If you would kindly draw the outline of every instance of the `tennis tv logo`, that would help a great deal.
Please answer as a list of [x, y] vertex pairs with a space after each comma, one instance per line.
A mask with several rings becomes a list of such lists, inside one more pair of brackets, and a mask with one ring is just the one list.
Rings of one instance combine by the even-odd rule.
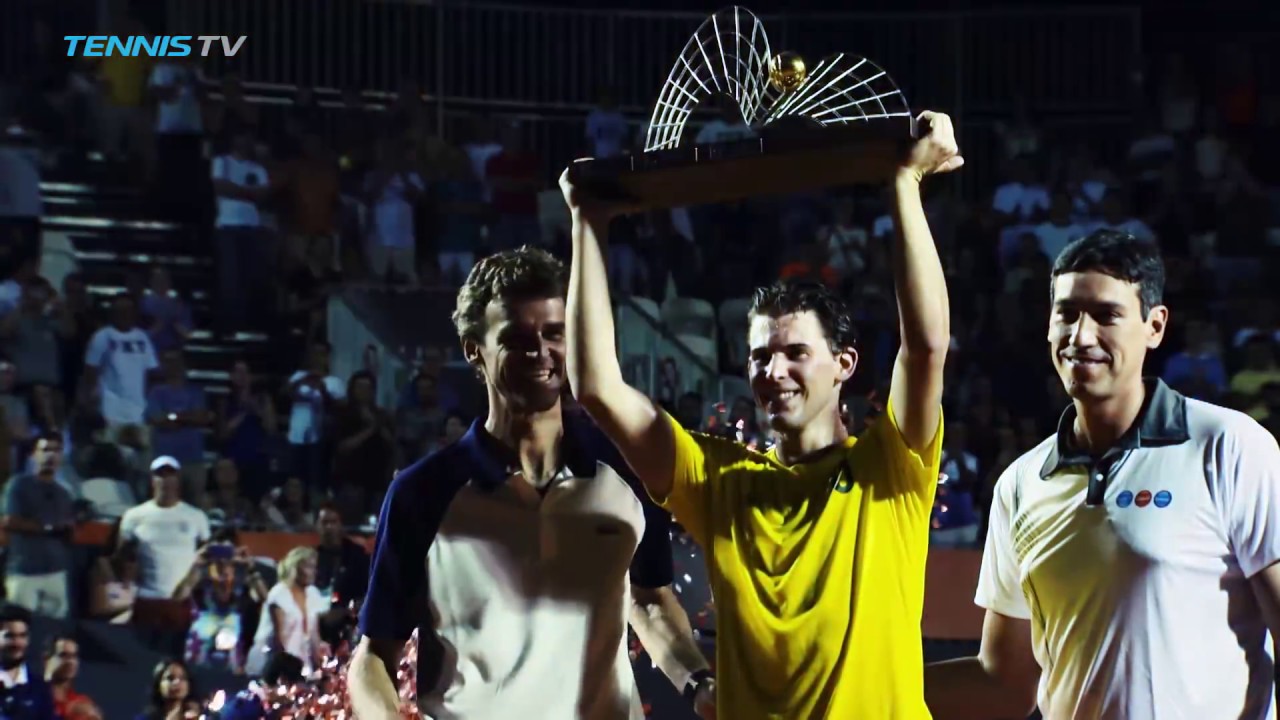
[[63, 38], [68, 43], [67, 56], [94, 57], [122, 56], [127, 57], [147, 56], [152, 57], [184, 57], [192, 55], [194, 46], [198, 47], [200, 56], [207, 57], [219, 50], [223, 56], [232, 57], [238, 53], [248, 37], [170, 35], [142, 36], [80, 36], [70, 35]]

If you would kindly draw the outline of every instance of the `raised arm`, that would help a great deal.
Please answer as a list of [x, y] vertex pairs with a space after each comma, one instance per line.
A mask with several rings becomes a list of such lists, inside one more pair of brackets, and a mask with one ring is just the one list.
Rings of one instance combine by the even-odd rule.
[[571, 388], [577, 400], [617, 447], [651, 495], [658, 499], [667, 498], [673, 486], [675, 448], [671, 429], [655, 404], [647, 396], [624, 382], [616, 349], [615, 331], [604, 256], [609, 221], [623, 212], [623, 208], [596, 202], [586, 197], [572, 185], [567, 169], [559, 181], [572, 215], [572, 261], [567, 300], [567, 369]]
[[907, 445], [917, 451], [925, 449], [935, 437], [940, 423], [944, 362], [950, 342], [949, 303], [944, 273], [922, 205], [920, 186], [925, 176], [954, 170], [962, 165], [950, 119], [945, 114], [926, 112], [918, 118], [926, 134], [914, 146], [893, 180], [895, 232], [892, 250], [894, 279], [899, 314], [901, 346], [894, 365], [890, 397], [898, 426]]

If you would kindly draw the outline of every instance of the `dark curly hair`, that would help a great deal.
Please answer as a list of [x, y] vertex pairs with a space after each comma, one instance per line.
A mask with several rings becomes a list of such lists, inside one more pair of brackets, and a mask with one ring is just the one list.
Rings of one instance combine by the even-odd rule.
[[815, 314], [827, 338], [832, 352], [836, 353], [856, 346], [857, 335], [849, 305], [822, 283], [805, 280], [781, 280], [771, 285], [757, 288], [753, 296], [748, 316], [763, 315], [774, 318], [807, 311]]
[[1050, 300], [1053, 301], [1054, 283], [1059, 275], [1069, 273], [1098, 272], [1137, 285], [1143, 318], [1147, 317], [1152, 308], [1161, 304], [1165, 280], [1165, 270], [1160, 250], [1155, 243], [1137, 238], [1129, 233], [1101, 228], [1067, 245], [1059, 255], [1053, 265], [1050, 282]]
[[566, 294], [568, 274], [563, 263], [546, 251], [528, 246], [506, 251], [486, 257], [474, 266], [458, 294], [456, 307], [452, 319], [460, 338], [479, 341], [485, 333], [484, 320], [486, 306], [495, 299], [504, 304], [524, 299], [564, 298]]

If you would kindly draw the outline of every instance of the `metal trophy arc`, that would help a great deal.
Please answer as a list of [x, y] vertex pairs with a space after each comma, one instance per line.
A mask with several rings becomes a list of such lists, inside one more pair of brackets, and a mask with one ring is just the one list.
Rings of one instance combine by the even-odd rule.
[[[888, 176], [916, 134], [916, 125], [906, 100], [888, 73], [866, 58], [848, 52], [828, 56], [810, 68], [796, 52], [773, 53], [762, 21], [747, 9], [734, 6], [716, 12], [703, 22], [679, 55], [654, 106], [642, 153], [574, 163], [569, 176], [576, 186], [601, 199], [630, 202], [651, 208], [699, 205], [767, 195], [809, 191], [834, 186], [878, 183]], [[687, 125], [700, 104], [719, 104], [726, 126], [748, 137], [700, 142], [687, 136]]]

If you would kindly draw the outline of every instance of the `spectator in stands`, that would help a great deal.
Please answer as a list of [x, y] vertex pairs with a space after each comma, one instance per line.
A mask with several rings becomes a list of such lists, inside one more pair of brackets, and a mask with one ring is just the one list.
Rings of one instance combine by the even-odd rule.
[[324, 268], [332, 269], [334, 262], [332, 241], [338, 229], [337, 212], [340, 208], [339, 187], [339, 172], [335, 159], [325, 146], [320, 136], [313, 131], [301, 137], [301, 153], [285, 165], [284, 183], [287, 204], [286, 219], [288, 234], [285, 251], [286, 264], [280, 266], [291, 269], [307, 261], [313, 244], [324, 239], [328, 254], [319, 258]]
[[1266, 410], [1261, 403], [1261, 390], [1267, 384], [1280, 382], [1280, 367], [1277, 367], [1275, 356], [1275, 343], [1269, 338], [1260, 334], [1250, 337], [1244, 348], [1244, 365], [1230, 380], [1229, 390], [1236, 396], [1236, 405], [1257, 419], [1266, 416]]
[[438, 378], [420, 370], [413, 378], [412, 384], [415, 394], [409, 402], [402, 402], [396, 412], [394, 425], [396, 430], [399, 451], [406, 464], [410, 463], [429, 452], [434, 442], [440, 435], [445, 417], [445, 412], [438, 401]]
[[157, 181], [161, 206], [173, 212], [178, 219], [195, 222], [201, 219], [206, 202], [199, 192], [193, 192], [193, 185], [201, 182], [208, 174], [201, 170], [204, 164], [202, 143], [204, 135], [202, 75], [196, 56], [180, 57], [168, 56], [158, 61], [152, 70], [148, 85], [149, 94], [156, 103], [156, 152], [159, 162]]
[[221, 332], [231, 332], [245, 328], [253, 319], [261, 317], [262, 299], [267, 296], [273, 252], [270, 246], [271, 238], [264, 229], [260, 208], [268, 199], [272, 191], [272, 179], [267, 170], [254, 158], [253, 135], [246, 129], [239, 129], [231, 138], [230, 152], [214, 157], [211, 169], [216, 203], [214, 243], [218, 275], [217, 320]]
[[1170, 386], [1188, 396], [1212, 402], [1227, 390], [1228, 380], [1222, 357], [1217, 327], [1204, 318], [1189, 318], [1185, 325], [1184, 345], [1182, 350], [1167, 359], [1162, 377]]
[[469, 425], [467, 418], [458, 412], [452, 412], [447, 415], [444, 423], [439, 445], [448, 445], [456, 442], [463, 437]]
[[[115, 162], [128, 161], [146, 182], [153, 182], [156, 162], [153, 137], [149, 125], [149, 114], [145, 103], [147, 78], [153, 61], [145, 55], [129, 56], [123, 53], [110, 53], [99, 61], [98, 74], [102, 95], [99, 147], [109, 160]], [[146, 35], [146, 28], [127, 11], [127, 6], [120, 6], [125, 9], [119, 18], [115, 34], [128, 37]]]
[[220, 442], [223, 456], [232, 460], [238, 469], [242, 488], [250, 499], [259, 500], [271, 485], [268, 442], [277, 432], [277, 415], [271, 395], [255, 388], [247, 361], [237, 359], [232, 366], [229, 378], [229, 392], [219, 400], [217, 437]]
[[173, 457], [182, 467], [182, 496], [194, 503], [199, 502], [207, 484], [208, 466], [205, 460], [205, 430], [213, 425], [215, 417], [208, 408], [205, 393], [202, 387], [187, 380], [182, 350], [175, 348], [162, 353], [163, 382], [154, 384], [147, 395], [147, 420], [152, 429], [152, 447], [157, 456]]
[[1008, 122], [998, 121], [995, 125], [995, 130], [1003, 146], [1005, 158], [1035, 157], [1040, 149], [1040, 131], [1032, 121], [1029, 107], [1026, 99], [1020, 99], [1016, 101], [1012, 119]]
[[931, 521], [930, 544], [953, 547], [968, 547], [975, 543], [979, 527], [979, 519], [975, 509], [976, 497], [980, 491], [981, 477], [978, 459], [968, 448], [968, 436], [967, 427], [963, 421], [949, 421], [943, 434], [943, 445], [939, 465], [941, 475], [939, 489]]
[[97, 398], [99, 411], [107, 423], [109, 438], [116, 442], [148, 447], [149, 439], [143, 427], [147, 403], [146, 392], [147, 373], [158, 367], [157, 357], [149, 337], [137, 324], [137, 306], [127, 295], [116, 295], [111, 308], [112, 324], [101, 328], [92, 336], [86, 352], [84, 376], [81, 385], [81, 396], [84, 401]]
[[5, 360], [0, 360], [0, 408], [3, 412], [4, 427], [7, 432], [8, 440], [1, 448], [10, 468], [18, 468], [25, 445], [30, 440], [31, 430], [29, 407], [27, 401], [18, 393], [16, 385], [17, 370], [14, 364]]
[[315, 584], [320, 593], [329, 599], [331, 606], [320, 618], [321, 639], [332, 647], [337, 647], [345, 640], [350, 640], [349, 631], [354, 629], [358, 612], [368, 586], [370, 559], [365, 547], [346, 536], [341, 509], [338, 504], [330, 501], [321, 505], [318, 511], [316, 526], [319, 536]]
[[364, 546], [352, 540], [346, 535], [341, 508], [335, 502], [327, 501], [320, 506], [317, 514], [316, 529], [319, 536], [315, 582], [316, 587], [327, 597], [336, 597], [344, 603], [362, 598], [367, 587], [369, 564], [369, 556]]
[[286, 394], [292, 400], [288, 433], [288, 440], [291, 447], [293, 471], [305, 482], [310, 495], [329, 488], [331, 449], [330, 437], [326, 431], [326, 422], [345, 397], [346, 387], [341, 380], [330, 374], [330, 356], [333, 348], [326, 342], [315, 342], [309, 347], [306, 366], [291, 376], [286, 387]]
[[1071, 220], [1072, 205], [1070, 195], [1064, 190], [1055, 190], [1052, 195], [1049, 211], [1045, 221], [1036, 226], [1034, 230], [1041, 252], [1048, 258], [1056, 258], [1067, 244], [1076, 239], [1083, 237], [1086, 233], [1084, 228]]
[[[0, 128], [0, 185], [5, 191], [0, 194], [0, 250], [6, 251], [0, 258], [6, 260], [0, 266], [0, 275], [9, 275], [17, 267], [39, 258], [41, 245], [40, 235], [43, 206], [40, 190], [41, 175], [39, 154], [35, 148], [10, 145], [2, 128]], [[13, 292], [10, 299], [15, 302], [17, 293]]]
[[830, 259], [829, 264], [841, 279], [845, 280], [862, 272], [867, 264], [865, 254], [867, 246], [868, 234], [866, 228], [856, 223], [854, 216], [854, 199], [848, 195], [843, 195], [834, 200], [832, 221], [818, 230], [818, 238], [828, 249]]
[[190, 306], [172, 286], [171, 276], [166, 268], [156, 265], [150, 272], [150, 286], [144, 293], [140, 303], [140, 309], [153, 345], [158, 354], [171, 349], [180, 349], [190, 335], [194, 326]]
[[128, 624], [132, 617], [134, 603], [138, 593], [139, 563], [137, 539], [118, 542], [119, 525], [118, 521], [114, 526], [115, 541], [107, 545], [110, 555], [97, 558], [90, 571], [89, 582], [89, 617], [113, 624]]
[[1037, 221], [1042, 214], [1050, 208], [1049, 193], [1042, 183], [1034, 178], [1030, 159], [1019, 157], [1010, 160], [1007, 165], [1008, 181], [996, 188], [992, 203], [992, 207], [1000, 216], [1004, 223], [1017, 224]]
[[700, 145], [729, 142], [754, 137], [755, 133], [745, 120], [740, 103], [733, 97], [726, 93], [718, 92], [713, 94], [704, 101], [715, 114], [713, 119], [702, 125], [695, 138], [695, 144]]
[[1155, 241], [1155, 235], [1145, 222], [1133, 215], [1130, 210], [1128, 199], [1123, 190], [1109, 190], [1101, 204], [1101, 219], [1087, 228], [1089, 232], [1095, 232], [1102, 229], [1108, 229], [1130, 234], [1139, 239], [1147, 241]]
[[246, 100], [242, 82], [238, 74], [228, 73], [222, 77], [221, 90], [222, 98], [209, 109], [207, 127], [208, 135], [215, 138], [230, 138], [244, 132], [256, 135], [259, 127], [259, 115], [257, 107]]
[[74, 637], [68, 634], [56, 634], [46, 640], [44, 655], [44, 677], [51, 690], [55, 717], [61, 720], [103, 720], [102, 712], [88, 696], [75, 690], [74, 685], [80, 669], [79, 644]]
[[[461, 399], [456, 388], [450, 383], [442, 383], [442, 375], [448, 353], [446, 349], [435, 345], [419, 348], [416, 360], [415, 378], [421, 373], [437, 379], [436, 389], [438, 402], [446, 412], [458, 411], [461, 406]], [[401, 390], [398, 407], [414, 406], [418, 390], [412, 379]]]
[[40, 277], [25, 284], [17, 310], [0, 317], [0, 337], [9, 358], [17, 367], [17, 385], [25, 391], [37, 385], [57, 388], [61, 379], [59, 348], [59, 340], [68, 336], [73, 327], [62, 303], [58, 301], [47, 281]]
[[209, 521], [204, 513], [181, 499], [181, 466], [174, 458], [161, 456], [151, 463], [153, 495], [151, 499], [125, 512], [121, 520], [120, 541], [137, 540], [140, 564], [139, 599], [170, 599], [195, 559], [198, 546], [210, 538]]
[[416, 232], [414, 220], [414, 207], [422, 199], [425, 188], [424, 180], [411, 166], [400, 140], [383, 137], [376, 146], [375, 165], [365, 180], [364, 193], [372, 218], [367, 241], [368, 262], [374, 278], [380, 281], [416, 283], [418, 278], [415, 254]]
[[75, 526], [72, 495], [56, 481], [62, 458], [62, 437], [53, 433], [39, 437], [32, 455], [34, 473], [20, 473], [9, 480], [4, 491], [4, 528], [9, 535], [5, 583], [6, 599], [32, 612], [59, 619], [67, 617], [70, 611], [68, 596], [68, 572], [72, 566], [70, 539]]
[[734, 400], [727, 417], [727, 424], [731, 437], [742, 443], [749, 445], [760, 445], [766, 438], [759, 425], [759, 416], [753, 399], [748, 396], [739, 396]]
[[687, 430], [700, 431], [704, 424], [704, 414], [705, 398], [698, 392], [690, 391], [682, 394], [678, 399], [673, 413], [678, 422]]
[[[183, 661], [175, 658], [162, 659], [155, 667], [146, 709], [135, 720], [184, 720], [188, 717], [199, 717], [199, 697], [192, 687], [189, 669]], [[188, 715], [188, 711], [194, 711], [195, 715]]]
[[82, 275], [76, 271], [64, 277], [62, 283], [62, 306], [65, 310], [65, 319], [70, 324], [69, 332], [60, 336], [60, 355], [59, 364], [61, 372], [59, 383], [63, 397], [70, 401], [74, 400], [84, 369], [87, 349], [91, 339], [103, 323], [102, 312], [89, 298]]
[[246, 669], [250, 675], [259, 675], [270, 654], [287, 653], [303, 661], [306, 673], [320, 666], [326, 650], [319, 636], [319, 616], [328, 610], [328, 599], [314, 586], [317, 552], [311, 547], [295, 547], [279, 564], [280, 579], [269, 591], [257, 628]]
[[65, 409], [60, 397], [55, 396], [56, 390], [48, 385], [39, 384], [30, 388], [30, 394], [31, 426], [33, 435], [39, 435], [47, 432], [61, 434], [65, 426]]
[[269, 591], [245, 547], [236, 545], [237, 538], [234, 529], [224, 529], [217, 532], [212, 540], [198, 551], [192, 566], [174, 593], [174, 600], [191, 602], [194, 616], [186, 638], [184, 660], [190, 666], [214, 667], [238, 673], [243, 671], [251, 636], [250, 627]]
[[211, 473], [207, 471], [203, 476], [206, 487], [201, 488], [201, 499], [199, 504], [213, 522], [233, 527], [241, 527], [260, 523], [260, 518], [254, 504], [241, 491], [240, 479], [237, 467], [233, 460], [222, 456], [214, 465]]
[[1243, 326], [1238, 329], [1232, 337], [1231, 345], [1235, 348], [1244, 348], [1253, 337], [1261, 336], [1269, 339], [1276, 343], [1280, 343], [1280, 325], [1276, 318], [1276, 300], [1270, 297], [1250, 298], [1251, 317], [1244, 319]]
[[333, 247], [331, 238], [322, 235], [310, 238], [301, 264], [294, 265], [281, 289], [282, 293], [281, 306], [285, 320], [292, 328], [301, 329], [307, 343], [324, 339], [325, 320], [329, 296], [342, 281], [342, 275], [333, 267]]
[[485, 179], [491, 191], [491, 203], [495, 218], [491, 238], [494, 250], [514, 249], [526, 245], [539, 245], [541, 239], [538, 218], [538, 193], [542, 188], [538, 157], [526, 147], [522, 137], [523, 127], [511, 122], [503, 127], [500, 141], [502, 149], [486, 162]]
[[629, 150], [630, 131], [628, 121], [617, 105], [611, 90], [605, 89], [599, 96], [598, 102], [586, 118], [586, 137], [590, 149], [586, 156], [601, 159], [620, 155]]
[[290, 476], [281, 487], [275, 488], [264, 496], [260, 505], [263, 516], [271, 528], [278, 530], [298, 532], [309, 531], [314, 525], [312, 514], [308, 511], [308, 500], [305, 486], [297, 476]]
[[333, 476], [335, 494], [341, 498], [351, 498], [359, 508], [365, 508], [370, 499], [380, 496], [390, 482], [395, 466], [396, 436], [391, 416], [376, 405], [376, 378], [371, 372], [361, 370], [352, 375], [347, 384], [347, 402], [337, 418], [335, 429], [335, 444]]
[[287, 109], [281, 133], [272, 144], [278, 156], [287, 159], [295, 158], [305, 151], [306, 138], [310, 135], [318, 135], [324, 131], [325, 112], [317, 102], [314, 87], [299, 86], [295, 93], [292, 105]]
[[4, 720], [56, 720], [52, 692], [38, 667], [29, 667], [27, 658], [30, 640], [31, 614], [27, 609], [16, 605], [7, 604], [0, 607], [0, 686], [5, 690], [0, 696], [0, 717]]
[[445, 155], [444, 178], [434, 186], [439, 214], [439, 225], [436, 240], [437, 258], [442, 280], [447, 287], [458, 287], [465, 281], [473, 266], [481, 240], [482, 221], [486, 208], [484, 201], [485, 186], [476, 177], [471, 163], [464, 151], [456, 150]]

